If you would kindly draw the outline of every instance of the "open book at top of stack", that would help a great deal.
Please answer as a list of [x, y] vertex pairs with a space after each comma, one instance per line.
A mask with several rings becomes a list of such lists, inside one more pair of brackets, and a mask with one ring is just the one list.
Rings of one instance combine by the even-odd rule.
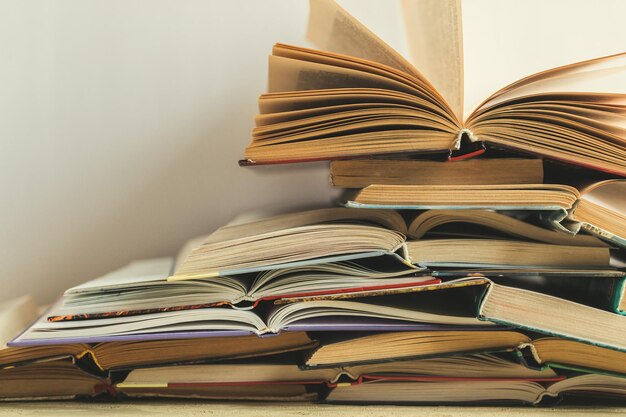
[[404, 2], [409, 48], [415, 65], [407, 61], [332, 0], [316, 0], [311, 3], [308, 37], [320, 50], [282, 44], [275, 44], [269, 63], [269, 92], [261, 96], [252, 141], [245, 151], [245, 164], [263, 164], [351, 158], [375, 155], [442, 152], [459, 149], [465, 139], [624, 176], [626, 172], [625, 119], [626, 54], [620, 54], [572, 64], [531, 75], [507, 86], [488, 97], [469, 114], [463, 103], [463, 60], [460, 0]]
[[[260, 97], [252, 143], [246, 148], [244, 164], [266, 164], [331, 159], [331, 179], [337, 187], [357, 189], [344, 194], [342, 201], [347, 207], [408, 209], [457, 208], [542, 211], [554, 227], [576, 233], [582, 228], [622, 246], [626, 245], [625, 181], [596, 174], [602, 172], [623, 177], [626, 173], [626, 89], [626, 55], [621, 54], [564, 66], [526, 77], [494, 93], [470, 113], [464, 115], [462, 33], [460, 0], [403, 2], [413, 66], [332, 0], [311, 1], [308, 37], [320, 50], [276, 44], [269, 59], [269, 92]], [[453, 162], [441, 162], [436, 152], [456, 150], [466, 141], [489, 144], [488, 156], [502, 154], [490, 148], [505, 149], [525, 158], [512, 157], [467, 160], [485, 152], [473, 148]], [[529, 159], [535, 157], [594, 170], [570, 171], [555, 178], [544, 178], [541, 159]]]

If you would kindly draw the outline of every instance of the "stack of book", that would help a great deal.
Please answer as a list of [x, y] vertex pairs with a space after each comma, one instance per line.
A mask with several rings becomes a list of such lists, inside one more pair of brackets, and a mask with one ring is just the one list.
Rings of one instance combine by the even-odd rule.
[[28, 299], [17, 300], [0, 310], [7, 334], [25, 328], [0, 351], [0, 395], [2, 399], [132, 397], [187, 397], [215, 399], [314, 400], [336, 403], [497, 403], [552, 404], [561, 399], [626, 400], [626, 281], [622, 259], [626, 245], [626, 179], [626, 119], [626, 54], [564, 66], [527, 77], [496, 92], [465, 118], [462, 107], [459, 7], [458, 1], [405, 2], [414, 52], [429, 79], [331, 0], [312, 0], [308, 36], [321, 50], [277, 44], [270, 58], [269, 93], [262, 95], [252, 142], [246, 149], [243, 166], [329, 159], [332, 184], [345, 190], [337, 206], [260, 217], [246, 216], [185, 245], [176, 258], [142, 260], [66, 291], [59, 301], [36, 319], [36, 309]]

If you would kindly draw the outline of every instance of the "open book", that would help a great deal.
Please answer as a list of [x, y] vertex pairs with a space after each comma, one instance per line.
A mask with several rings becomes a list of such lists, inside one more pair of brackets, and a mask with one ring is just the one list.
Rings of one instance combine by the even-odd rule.
[[[223, 227], [208, 237], [196, 243], [178, 265], [170, 280], [185, 280], [223, 276], [325, 263], [385, 256], [390, 256], [410, 267], [477, 265], [487, 267], [505, 266], [528, 267], [609, 267], [609, 250], [592, 237], [574, 237], [558, 231], [548, 231], [501, 214], [489, 212], [464, 212], [464, 217], [455, 219], [451, 213], [447, 218], [428, 222], [419, 215], [408, 225], [400, 214], [394, 211], [329, 208], [275, 216], [240, 225]], [[490, 238], [407, 240], [406, 235], [422, 238], [427, 231], [443, 223], [472, 223], [502, 232], [506, 235], [520, 237], [534, 241]], [[457, 235], [462, 234], [463, 226]]]
[[[626, 176], [625, 118], [626, 54], [609, 56], [540, 72], [508, 85], [490, 96], [468, 114], [463, 109], [462, 38], [460, 1], [405, 2], [405, 17], [410, 34], [408, 41], [415, 64], [409, 62], [331, 0], [311, 0], [308, 38], [321, 50], [278, 44], [274, 46], [269, 64], [269, 92], [261, 96], [252, 141], [245, 151], [245, 163], [252, 164], [350, 158], [381, 154], [448, 151], [460, 148], [464, 138], [470, 141], [484, 143]], [[418, 67], [434, 79], [427, 80]]]
[[147, 394], [156, 389], [162, 390], [192, 388], [198, 389], [205, 388], [207, 392], [216, 387], [223, 387], [288, 385], [322, 385], [321, 389], [342, 384], [382, 381], [415, 381], [448, 379], [455, 380], [495, 379], [503, 381], [519, 380], [524, 381], [555, 382], [564, 379], [549, 369], [541, 370], [530, 369], [510, 359], [492, 355], [470, 355], [464, 356], [433, 358], [407, 361], [347, 366], [332, 368], [300, 369], [297, 365], [286, 363], [245, 363], [190, 365], [145, 368], [132, 370], [123, 381], [115, 385], [117, 391], [134, 395]]
[[366, 335], [358, 337], [342, 335], [337, 336], [333, 334], [320, 339], [321, 346], [310, 354], [305, 363], [306, 367], [334, 367], [338, 366], [395, 361], [403, 361], [417, 358], [503, 351], [511, 351], [522, 345], [527, 345], [532, 341], [529, 337], [519, 332], [502, 330], [490, 331], [485, 330], [465, 331], [418, 331], [390, 332]]
[[195, 338], [107, 342], [93, 344], [83, 343], [59, 343], [40, 346], [8, 347], [0, 350], [0, 369], [14, 367], [34, 363], [43, 363], [61, 359], [68, 359], [84, 369], [104, 371], [133, 368], [140, 366], [190, 362], [226, 360], [273, 355], [280, 353], [309, 349], [316, 346], [316, 342], [310, 339], [305, 332], [283, 332], [275, 337], [260, 338], [256, 336], [201, 337]]
[[[293, 302], [282, 305], [270, 305], [263, 309], [244, 310], [227, 307], [176, 309], [153, 313], [73, 320], [49, 321], [49, 311], [9, 343], [13, 347], [71, 343], [91, 343], [192, 338], [256, 334], [260, 335], [280, 333], [284, 331], [364, 330], [368, 331], [438, 329], [473, 329], [494, 327], [493, 323], [477, 319], [475, 301], [484, 290], [484, 279], [470, 279], [468, 285], [449, 287], [431, 291], [384, 295], [343, 300], [319, 300], [308, 302]], [[58, 308], [53, 306], [52, 311]]]
[[345, 193], [344, 204], [348, 207], [359, 208], [418, 209], [483, 209], [508, 210], [531, 210], [543, 212], [546, 219], [555, 229], [577, 233], [581, 228], [620, 246], [626, 246], [626, 180], [605, 180], [576, 188], [570, 185], [550, 184], [454, 185], [370, 185], [357, 192]]
[[430, 404], [453, 403], [498, 403], [516, 401], [529, 404], [538, 404], [550, 398], [573, 395], [597, 398], [626, 398], [626, 378], [592, 374], [586, 374], [569, 378], [550, 384], [546, 387], [542, 384], [534, 381], [504, 380], [478, 380], [469, 382], [464, 380], [431, 380], [398, 382], [394, 381], [374, 381], [364, 384], [340, 385], [330, 392], [326, 400], [330, 402], [371, 403], [426, 403]]
[[543, 337], [531, 340], [529, 336], [519, 332], [503, 330], [504, 331], [447, 331], [391, 332], [358, 336], [326, 336], [320, 338], [320, 346], [310, 353], [305, 363], [306, 367], [333, 367], [395, 361], [406, 361], [419, 358], [466, 355], [470, 353], [477, 354], [489, 354], [507, 352], [513, 352], [528, 368], [553, 368], [561, 373], [570, 371], [608, 374], [626, 377], [626, 353], [568, 339], [553, 337]]
[[[309, 338], [305, 332], [294, 331], [283, 333], [274, 337], [262, 338], [255, 336], [204, 337], [194, 338], [173, 338], [158, 340], [107, 342], [94, 344], [82, 343], [55, 343], [42, 346], [8, 347], [6, 343], [18, 335], [38, 317], [38, 308], [28, 295], [5, 303], [0, 311], [0, 320], [6, 324], [10, 322], [17, 324], [10, 329], [8, 325], [4, 327], [5, 344], [0, 349], [0, 369], [22, 367], [29, 364], [46, 363], [54, 361], [73, 362], [83, 369], [105, 371], [113, 369], [122, 369], [153, 364], [165, 364], [196, 361], [226, 360], [273, 355], [280, 353], [310, 349], [316, 346], [317, 342]], [[59, 366], [67, 368], [62, 362]]]
[[358, 262], [335, 262], [265, 271], [254, 274], [214, 277], [202, 279], [168, 281], [173, 265], [171, 258], [157, 258], [137, 261], [101, 277], [66, 290], [60, 306], [49, 312], [51, 320], [56, 321], [152, 313], [161, 311], [230, 305], [235, 308], [247, 310], [256, 308], [260, 302], [297, 297], [332, 297], [337, 294], [407, 290], [440, 283], [440, 279], [433, 278], [430, 274], [407, 266], [390, 259], [365, 259]]

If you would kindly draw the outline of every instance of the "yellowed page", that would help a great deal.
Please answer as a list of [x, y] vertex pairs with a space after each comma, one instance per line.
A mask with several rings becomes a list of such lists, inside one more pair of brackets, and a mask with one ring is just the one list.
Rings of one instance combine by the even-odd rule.
[[398, 91], [420, 97], [422, 93], [414, 88], [405, 84], [386, 77], [357, 70], [281, 57], [272, 55], [269, 60], [268, 92], [276, 92], [344, 88], [377, 88]]
[[356, 19], [332, 0], [311, 0], [307, 35], [310, 41], [318, 48], [322, 50], [361, 58], [387, 65], [422, 79], [421, 75], [409, 62]]
[[441, 95], [445, 98], [459, 120], [463, 120], [463, 79], [463, 58], [462, 25], [461, 0], [403, 0], [404, 19], [408, 38], [408, 43], [413, 65], [430, 81]]
[[626, 53], [622, 53], [572, 64], [540, 72], [513, 83], [495, 93], [479, 106], [477, 110], [488, 106], [492, 106], [502, 102], [520, 97], [545, 93], [573, 92], [578, 93], [593, 93], [626, 94]]
[[582, 190], [581, 191], [582, 199], [586, 200], [626, 217], [626, 180], [606, 180], [592, 185]]

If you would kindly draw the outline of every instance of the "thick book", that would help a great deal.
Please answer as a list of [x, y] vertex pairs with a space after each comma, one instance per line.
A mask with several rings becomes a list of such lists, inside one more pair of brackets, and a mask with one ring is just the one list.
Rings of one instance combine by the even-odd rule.
[[[463, 64], [460, 1], [423, 2], [405, 3], [409, 46], [417, 66], [407, 61], [332, 0], [311, 0], [308, 37], [319, 50], [281, 44], [275, 45], [269, 60], [269, 92], [259, 98], [259, 111], [251, 141], [244, 153], [243, 164], [264, 164], [352, 158], [372, 155], [447, 152], [459, 149], [465, 140], [513, 150], [626, 176], [626, 151], [623, 131], [626, 53], [571, 64], [530, 75], [495, 92], [469, 113], [464, 111], [463, 94]], [[418, 67], [432, 79], [427, 79]]]
[[364, 159], [338, 160], [330, 162], [330, 176], [333, 186], [341, 188], [364, 188], [372, 184], [385, 185], [448, 185], [452, 184], [481, 185], [512, 184], [536, 184], [544, 182], [543, 169], [543, 163], [541, 159], [517, 158], [492, 158], [486, 159], [474, 158], [455, 163], [429, 160], [389, 159]]
[[350, 364], [376, 363], [429, 357], [457, 355], [467, 353], [480, 353], [513, 350], [519, 346], [531, 342], [529, 337], [519, 332], [504, 330], [498, 331], [473, 330], [475, 331], [413, 331], [372, 334], [356, 337], [343, 335], [323, 337], [320, 346], [310, 353], [304, 364], [308, 367], [332, 367]]
[[552, 404], [562, 397], [579, 396], [596, 399], [617, 399], [622, 401], [626, 400], [626, 378], [594, 374], [584, 374], [548, 384], [532, 381], [508, 380], [482, 380], [468, 381], [464, 380], [398, 381], [379, 381], [368, 383], [337, 385], [326, 398], [326, 402], [337, 403], [431, 404], [486, 403], [507, 403], [514, 402], [537, 405], [541, 403]]
[[626, 316], [602, 310], [551, 295], [525, 289], [491, 283], [488, 287], [478, 309], [479, 317], [490, 321], [546, 334], [557, 336], [619, 351], [626, 351]]
[[0, 369], [0, 401], [64, 400], [81, 398], [82, 399], [96, 397], [100, 395], [114, 395], [114, 389], [109, 378], [97, 376], [82, 370], [72, 362], [67, 360], [56, 360], [43, 363], [33, 363], [22, 366], [4, 369]]
[[[446, 264], [495, 266], [499, 265], [569, 267], [609, 267], [609, 249], [596, 239], [582, 236], [576, 238], [559, 231], [548, 232], [524, 222], [496, 214], [469, 213], [462, 219], [443, 220], [438, 223], [474, 223], [516, 237], [524, 237], [538, 242], [515, 239], [452, 239], [408, 240], [406, 236], [421, 236], [436, 224], [424, 224], [417, 218], [408, 227], [402, 216], [394, 211], [330, 208], [275, 216], [240, 225], [223, 227], [205, 239], [195, 243], [181, 259], [170, 279], [174, 281], [207, 278], [351, 260], [385, 256], [397, 259], [402, 264], [415, 268]], [[442, 261], [440, 252], [432, 253], [435, 245], [447, 249], [448, 259]], [[475, 245], [482, 250], [467, 250]]]
[[565, 371], [570, 371], [607, 374], [626, 377], [626, 353], [572, 340], [556, 337], [543, 337], [518, 346], [517, 354], [521, 362], [530, 367], [541, 368], [550, 367], [560, 372]]

